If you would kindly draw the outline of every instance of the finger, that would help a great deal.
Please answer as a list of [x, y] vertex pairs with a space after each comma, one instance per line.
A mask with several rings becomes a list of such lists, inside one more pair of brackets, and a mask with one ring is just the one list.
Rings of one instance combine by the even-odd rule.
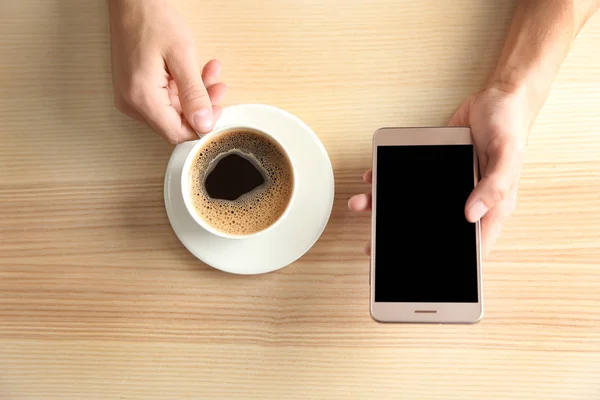
[[178, 95], [171, 92], [169, 92], [169, 100], [172, 107], [176, 110], [178, 114], [182, 115], [182, 110], [180, 100]]
[[371, 255], [371, 241], [368, 241], [364, 249], [365, 254], [369, 256]]
[[[222, 113], [222, 107], [218, 105], [213, 105], [212, 108], [213, 112], [213, 116], [214, 122], [215, 123], [218, 121]], [[196, 135], [200, 137], [204, 135], [202, 134], [198, 134]], [[214, 128], [214, 124], [213, 125], [210, 130], [211, 130]]]
[[155, 91], [147, 92], [144, 96], [144, 100], [139, 105], [138, 109], [140, 113], [155, 132], [159, 134], [172, 144], [177, 144], [185, 141], [199, 139], [196, 133], [182, 116], [178, 113], [176, 109], [169, 104], [169, 92], [165, 89]]
[[356, 195], [349, 199], [348, 203], [348, 207], [351, 211], [358, 212], [367, 211], [371, 209], [371, 193], [366, 193], [362, 194]]
[[178, 88], [176, 83], [173, 79], [169, 79], [169, 81], [167, 87], [168, 91], [173, 94], [179, 95], [179, 93]]
[[207, 88], [217, 83], [220, 74], [221, 68], [221, 64], [219, 60], [213, 59], [207, 63], [204, 67], [202, 71], [202, 79], [204, 84]]
[[[227, 88], [225, 84], [221, 83], [217, 83], [207, 88], [207, 92], [213, 105], [217, 105], [221, 104], [226, 92]], [[181, 105], [178, 93], [176, 84], [172, 80], [167, 87], [169, 94], [171, 105], [180, 113], [182, 113]], [[213, 115], [214, 122], [219, 118]]]
[[169, 99], [171, 104], [178, 112], [178, 113], [182, 114], [181, 105], [179, 98], [179, 94], [178, 89], [176, 83], [173, 79], [170, 79], [166, 87], [166, 89], [169, 94]]
[[215, 105], [211, 108], [213, 109], [213, 113], [215, 124], [217, 120], [218, 121], [222, 113], [222, 107], [218, 105]]
[[207, 91], [210, 98], [212, 104], [215, 105], [219, 105], [221, 104], [226, 92], [227, 88], [225, 84], [219, 82], [207, 87]]
[[507, 221], [514, 210], [516, 203], [516, 196], [517, 194], [516, 187], [511, 192], [510, 196], [497, 206], [490, 210], [483, 218], [481, 222], [482, 255], [485, 260], [493, 248], [501, 232], [504, 225]]
[[495, 207], [483, 217], [481, 221], [481, 236], [482, 244], [481, 242], [482, 258], [485, 260], [488, 256], [494, 246], [496, 241], [499, 236], [503, 226], [503, 224], [499, 223], [496, 219], [499, 212]]
[[197, 132], [206, 133], [210, 131], [214, 123], [212, 112], [212, 105], [201, 76], [197, 56], [193, 48], [190, 50], [175, 50], [167, 54], [166, 59], [167, 65], [171, 74], [177, 85], [182, 112], [188, 122]]
[[510, 192], [511, 188], [515, 182], [521, 161], [518, 152], [514, 150], [513, 146], [505, 145], [493, 151], [490, 155], [485, 175], [475, 188], [467, 200], [465, 208], [465, 214], [468, 221], [474, 222], [482, 218], [487, 212], [506, 199]]
[[370, 169], [364, 173], [363, 177], [363, 181], [367, 183], [372, 183], [372, 170]]
[[167, 106], [163, 106], [155, 111], [151, 116], [147, 117], [148, 122], [152, 129], [166, 139], [170, 144], [177, 144], [192, 140], [197, 140], [199, 136], [183, 117], [173, 107]]

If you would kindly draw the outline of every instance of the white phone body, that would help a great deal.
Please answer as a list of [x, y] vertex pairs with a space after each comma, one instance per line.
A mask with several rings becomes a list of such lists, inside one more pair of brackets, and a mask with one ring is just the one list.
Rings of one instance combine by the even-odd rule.
[[[455, 149], [447, 146], [461, 145], [470, 145], [472, 149], [472, 169], [466, 172], [472, 175], [473, 183], [472, 188], [476, 186], [478, 179], [478, 165], [476, 152], [472, 140], [470, 129], [462, 127], [443, 127], [439, 128], [383, 128], [376, 131], [373, 138], [372, 217], [372, 229], [370, 285], [370, 312], [373, 319], [380, 322], [455, 323], [477, 323], [483, 316], [483, 311], [481, 257], [481, 230], [480, 223], [476, 222], [473, 232], [472, 239], [475, 244], [472, 256], [474, 260], [469, 266], [476, 268], [477, 296], [474, 303], [474, 292], [470, 291], [470, 302], [430, 302], [420, 301], [416, 302], [402, 301], [376, 301], [378, 257], [377, 223], [378, 203], [378, 148], [382, 146], [417, 146], [423, 150], [423, 146], [445, 146], [438, 149]], [[423, 265], [407, 265], [402, 261], [403, 253], [401, 238], [398, 244], [398, 261], [393, 268], [429, 268], [425, 260]], [[417, 162], [413, 169], [400, 173], [417, 174], [420, 167]], [[425, 244], [431, 252], [435, 252], [438, 244], [433, 242]], [[427, 289], [428, 282], [413, 282], [417, 285]], [[385, 261], [388, 266], [390, 250], [386, 250]], [[452, 260], [448, 260], [447, 268], [456, 268], [452, 264]], [[385, 282], [381, 281], [380, 285], [388, 287], [389, 279]], [[380, 219], [381, 225], [385, 224], [385, 220]], [[466, 177], [467, 185], [470, 177]], [[409, 193], [411, 188], [406, 188]], [[467, 146], [461, 147], [467, 150]], [[426, 152], [430, 148], [424, 148]], [[437, 228], [433, 225], [431, 229]], [[469, 244], [471, 250], [473, 245]]]

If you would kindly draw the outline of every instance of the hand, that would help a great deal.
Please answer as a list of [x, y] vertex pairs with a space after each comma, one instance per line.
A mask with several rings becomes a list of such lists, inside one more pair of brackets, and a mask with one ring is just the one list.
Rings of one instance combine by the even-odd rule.
[[146, 123], [169, 142], [174, 144], [199, 138], [196, 132], [205, 133], [210, 131], [221, 114], [220, 105], [227, 87], [218, 80], [221, 66], [219, 61], [213, 60], [207, 63], [201, 71], [195, 45], [190, 31], [182, 17], [165, 0], [109, 0], [111, 27], [111, 50], [113, 83], [116, 107], [126, 115]]
[[529, 107], [525, 91], [515, 90], [505, 90], [492, 86], [468, 98], [458, 109], [448, 125], [470, 127], [478, 156], [481, 179], [467, 200], [465, 208], [465, 214], [468, 221], [475, 222], [481, 219], [483, 257], [488, 255], [500, 233], [503, 226], [512, 213], [516, 205], [518, 183], [523, 162], [528, 133], [534, 118], [533, 113]]
[[[467, 200], [465, 207], [465, 214], [468, 221], [475, 222], [482, 218], [482, 239], [483, 255], [487, 257], [503, 226], [515, 207], [517, 190], [527, 137], [533, 117], [524, 92], [518, 91], [505, 91], [495, 87], [490, 87], [469, 97], [457, 110], [449, 124], [453, 126], [470, 126], [479, 159], [479, 165], [482, 178]], [[371, 207], [371, 192], [352, 197], [349, 201], [349, 208], [353, 211], [368, 211]], [[371, 171], [367, 171], [363, 178], [366, 182], [371, 183]], [[365, 252], [370, 253], [370, 248], [368, 244]]]

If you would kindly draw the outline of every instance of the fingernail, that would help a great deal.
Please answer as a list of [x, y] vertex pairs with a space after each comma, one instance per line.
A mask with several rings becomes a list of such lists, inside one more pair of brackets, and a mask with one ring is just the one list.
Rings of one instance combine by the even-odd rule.
[[469, 211], [470, 216], [473, 221], [477, 221], [481, 219], [485, 214], [488, 210], [488, 207], [480, 200], [478, 200], [470, 206]]
[[196, 130], [207, 131], [212, 127], [212, 111], [207, 108], [203, 108], [193, 114], [193, 122]]

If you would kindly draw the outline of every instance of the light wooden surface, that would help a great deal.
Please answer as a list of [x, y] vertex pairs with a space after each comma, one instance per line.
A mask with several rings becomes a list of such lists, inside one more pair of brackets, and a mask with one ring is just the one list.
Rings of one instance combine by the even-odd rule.
[[350, 195], [366, 189], [359, 178], [370, 162], [370, 134], [383, 125], [411, 126], [444, 124], [462, 99], [479, 87], [498, 55], [513, 7], [512, 1], [418, 1], [266, 0], [181, 1], [176, 4], [191, 24], [202, 58], [220, 57], [229, 89], [227, 104], [261, 102], [284, 108], [299, 116], [316, 131], [329, 152], [336, 175], [336, 199], [331, 221], [322, 238], [304, 258], [282, 271], [262, 276], [244, 277], [223, 274], [202, 264], [187, 252], [172, 233], [163, 207], [162, 181], [171, 148], [146, 128], [118, 114], [112, 105], [107, 18], [103, 0], [8, 0], [0, 2], [0, 399], [448, 399], [600, 399], [600, 55], [600, 17], [594, 18], [578, 37], [530, 137], [527, 162], [522, 175], [518, 207], [484, 268], [486, 318], [475, 326], [385, 325], [374, 323], [368, 315], [368, 260], [361, 252], [368, 235], [368, 217], [349, 214], [345, 206]]

